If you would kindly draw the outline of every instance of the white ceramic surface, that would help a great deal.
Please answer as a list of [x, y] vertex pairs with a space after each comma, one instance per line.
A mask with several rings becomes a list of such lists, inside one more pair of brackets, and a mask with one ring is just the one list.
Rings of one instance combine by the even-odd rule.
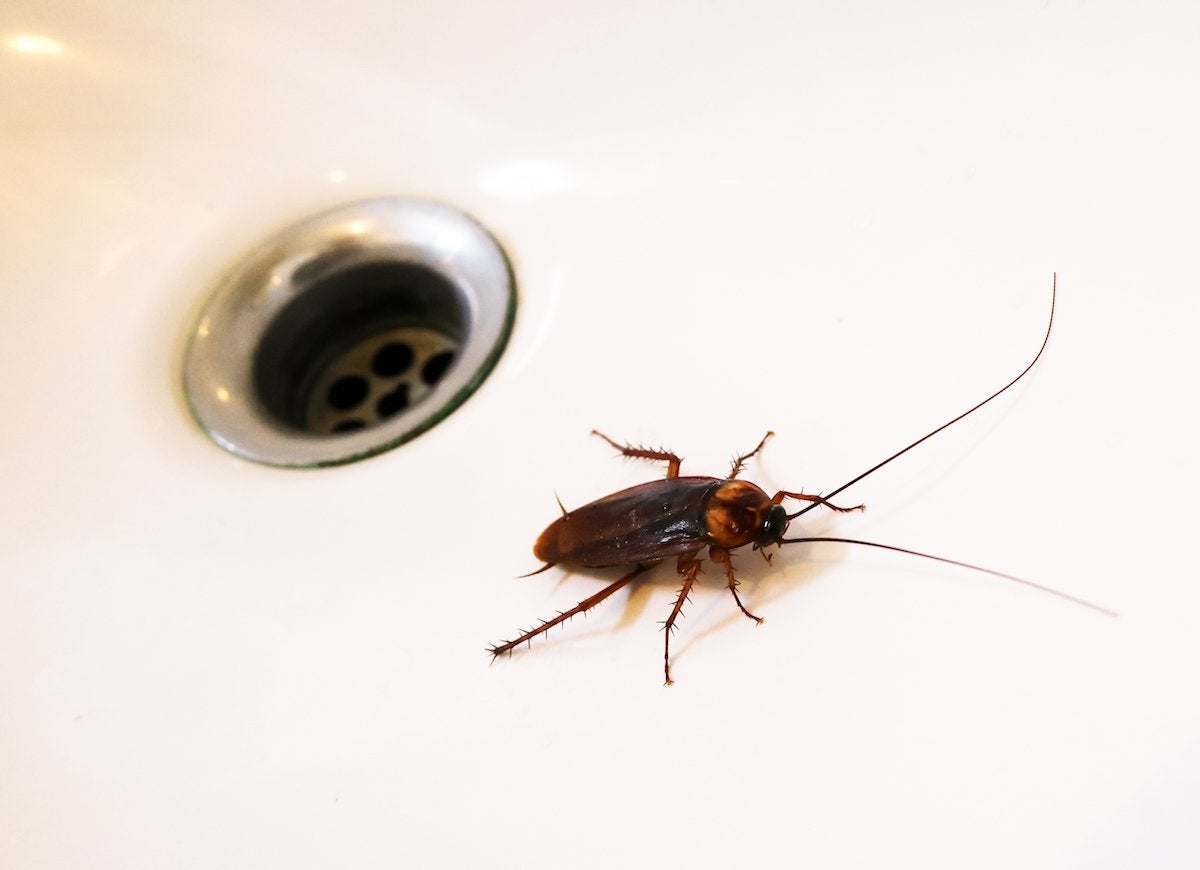
[[[13, 868], [586, 867], [1185, 867], [1200, 863], [1193, 827], [1200, 786], [1199, 632], [1194, 536], [1197, 287], [1200, 15], [1190, 3], [677, 4], [7, 2], [0, 7], [0, 310], [6, 329], [0, 350], [0, 864]], [[308, 473], [255, 466], [215, 448], [187, 416], [177, 371], [189, 318], [216, 274], [274, 228], [344, 201], [387, 194], [431, 195], [476, 215], [514, 258], [522, 303], [512, 344], [488, 383], [449, 420], [403, 448], [360, 464]], [[553, 571], [526, 579], [533, 537], [558, 511], [659, 472], [617, 460], [588, 430], [675, 447], [694, 473], [717, 473], [771, 427], [779, 434], [747, 476], [768, 486], [829, 490], [1005, 382], [1037, 349], [1055, 269], [1060, 275], [1060, 318], [1043, 365], [1016, 393], [846, 493], [871, 505], [863, 517], [816, 517], [804, 527], [902, 544], [1014, 572], [1115, 607], [1118, 621], [976, 575], [843, 546], [740, 557], [748, 602], [767, 622], [750, 626], [710, 569], [674, 642], [676, 686], [661, 686], [661, 621], [677, 583], [670, 568], [526, 652], [490, 666], [483, 648], [597, 590], [602, 579]]]

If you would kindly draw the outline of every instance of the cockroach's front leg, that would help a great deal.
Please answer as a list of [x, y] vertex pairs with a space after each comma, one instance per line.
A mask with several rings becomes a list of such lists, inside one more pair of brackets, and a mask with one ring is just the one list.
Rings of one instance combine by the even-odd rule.
[[820, 496], [784, 491], [779, 491], [772, 498], [773, 504], [780, 504], [785, 496], [798, 500], [810, 502], [819, 503], [837, 512], [846, 512], [861, 511], [865, 510], [865, 504], [861, 504], [853, 507], [841, 507], [833, 504]]
[[773, 431], [768, 431], [756, 447], [748, 453], [736, 457], [732, 465], [730, 473], [728, 477], [732, 479], [736, 478], [743, 468], [746, 461], [760, 452], [768, 440], [774, 435]]
[[670, 664], [669, 647], [671, 634], [675, 627], [675, 622], [680, 614], [701, 569], [701, 560], [697, 559], [694, 553], [686, 553], [679, 556], [677, 566], [677, 570], [683, 578], [683, 583], [668, 619], [663, 623], [665, 639], [664, 656], [664, 663], [665, 685], [673, 684], [670, 674]]
[[670, 452], [662, 450], [650, 450], [642, 448], [636, 448], [629, 445], [623, 445], [613, 440], [599, 431], [593, 430], [591, 434], [598, 436], [627, 457], [640, 458], [656, 461], [664, 461], [668, 462], [667, 478], [673, 478], [678, 477], [681, 463], [681, 458]]
[[734, 573], [731, 554], [728, 550], [715, 547], [709, 549], [709, 557], [715, 562], [723, 566], [728, 582], [728, 587], [734, 598], [737, 605], [744, 615], [753, 620], [757, 624], [761, 624], [764, 620], [749, 612], [745, 607], [740, 599], [737, 590], [739, 583]]
[[638, 575], [650, 569], [651, 565], [638, 565], [630, 572], [597, 593], [585, 599], [569, 610], [548, 621], [543, 621], [540, 626], [525, 633], [513, 640], [504, 642], [488, 649], [494, 658], [505, 653], [509, 653], [516, 647], [531, 640], [537, 636], [581, 613], [588, 611], [634, 579]]

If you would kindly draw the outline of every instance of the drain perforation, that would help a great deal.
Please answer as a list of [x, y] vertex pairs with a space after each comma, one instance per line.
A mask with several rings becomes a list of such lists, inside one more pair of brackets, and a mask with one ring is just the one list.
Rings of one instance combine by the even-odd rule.
[[[352, 420], [361, 422], [365, 428], [376, 426], [424, 400], [447, 373], [458, 346], [453, 340], [435, 331], [404, 326], [370, 337], [332, 360], [312, 391], [303, 425], [308, 431], [329, 433], [344, 432], [343, 424]], [[338, 404], [352, 384], [356, 390], [353, 405]], [[381, 357], [391, 365], [379, 365]]]

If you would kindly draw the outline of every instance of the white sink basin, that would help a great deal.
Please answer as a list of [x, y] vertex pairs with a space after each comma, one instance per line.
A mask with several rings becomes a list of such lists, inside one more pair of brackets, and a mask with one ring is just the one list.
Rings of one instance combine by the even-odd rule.
[[[931, 3], [827, 9], [772, 2], [717, 6], [353, 3], [9, 3], [0, 10], [2, 314], [0, 572], [0, 864], [15, 867], [942, 867], [1193, 866], [1200, 857], [1183, 810], [1200, 794], [1200, 708], [1193, 690], [1200, 594], [1193, 574], [1194, 394], [1199, 121], [1194, 109], [1196, 13], [1048, 4], [964, 13]], [[406, 446], [362, 462], [316, 471], [278, 470], [234, 457], [209, 441], [187, 412], [179, 370], [192, 317], [221, 273], [279, 227], [348, 201], [395, 194], [436, 198], [479, 218], [513, 259], [521, 302], [511, 343], [491, 377], [455, 414]], [[662, 474], [660, 466], [618, 461], [590, 430], [680, 451], [686, 473], [719, 475], [770, 428], [778, 434], [745, 475], [765, 487], [827, 492], [1000, 387], [1034, 354], [1058, 270], [1060, 310], [1045, 360], [1021, 388], [845, 493], [871, 507], [863, 516], [804, 515], [803, 530], [902, 545], [1018, 574], [1121, 611], [1117, 621], [996, 579], [850, 546], [799, 546], [738, 557], [744, 599], [767, 623], [755, 629], [737, 610], [711, 565], [672, 643], [674, 687], [662, 687], [660, 628], [679, 582], [671, 564], [525, 651], [490, 666], [484, 648], [595, 593], [615, 572], [538, 574], [529, 546], [559, 510]]]

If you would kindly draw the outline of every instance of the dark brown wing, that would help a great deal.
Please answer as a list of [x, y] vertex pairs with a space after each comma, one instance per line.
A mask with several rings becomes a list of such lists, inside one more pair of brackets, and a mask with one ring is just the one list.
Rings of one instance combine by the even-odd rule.
[[534, 554], [544, 562], [573, 564], [585, 567], [602, 567], [656, 562], [669, 557], [700, 549], [707, 544], [705, 514], [710, 496], [722, 480], [709, 477], [677, 477], [653, 481], [611, 494], [565, 514], [545, 529], [534, 546]]

